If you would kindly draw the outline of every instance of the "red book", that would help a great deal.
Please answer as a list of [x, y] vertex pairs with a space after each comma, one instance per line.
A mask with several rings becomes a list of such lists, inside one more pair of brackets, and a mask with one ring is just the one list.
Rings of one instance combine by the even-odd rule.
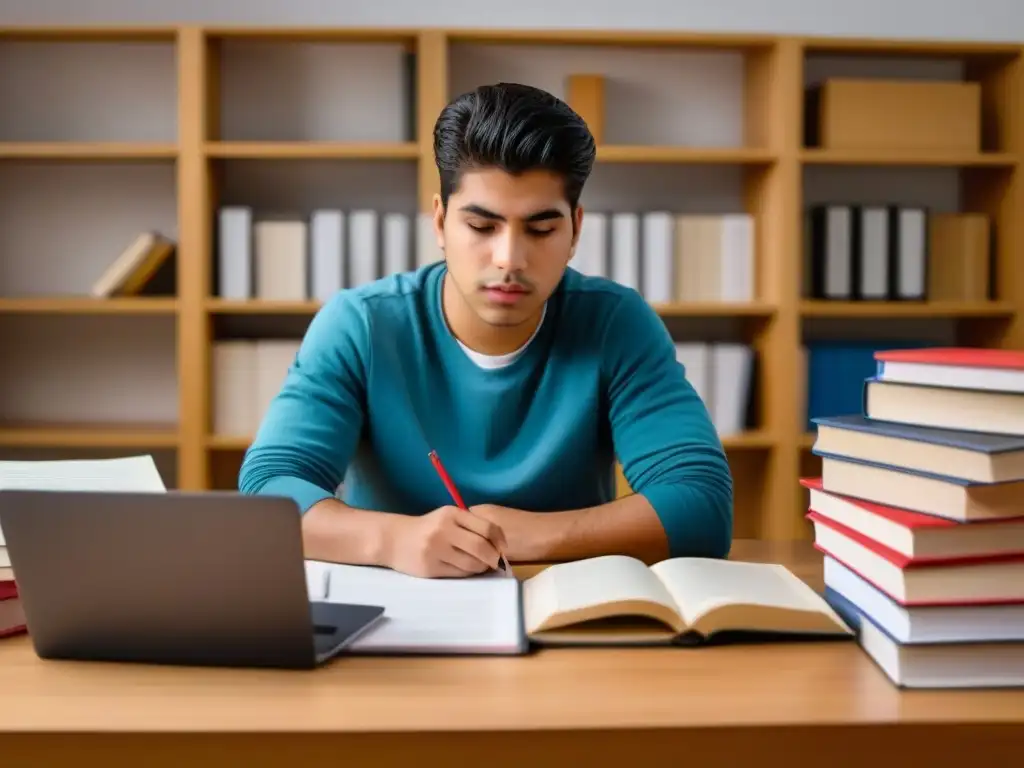
[[944, 347], [915, 349], [877, 351], [874, 356], [877, 363], [877, 380], [972, 390], [1017, 393], [1024, 393], [1024, 351], [965, 347]]
[[24, 614], [18, 594], [15, 582], [11, 580], [2, 580], [0, 584], [0, 638], [25, 633], [27, 629]]
[[821, 477], [800, 479], [800, 484], [810, 492], [810, 510], [825, 520], [844, 526], [902, 556], [912, 563], [951, 563], [957, 561], [1011, 555], [1024, 555], [1024, 513], [1017, 517], [995, 519], [991, 518], [964, 523], [945, 518], [863, 500], [825, 490]]
[[807, 514], [815, 529], [815, 548], [848, 568], [899, 604], [905, 606], [939, 606], [1024, 604], [1024, 554], [969, 558], [962, 558], [956, 561], [915, 561], [843, 525], [812, 511]]
[[874, 358], [879, 362], [908, 363], [956, 367], [1009, 369], [1024, 371], [1024, 351], [968, 347], [936, 347], [932, 348], [881, 350], [876, 352]]

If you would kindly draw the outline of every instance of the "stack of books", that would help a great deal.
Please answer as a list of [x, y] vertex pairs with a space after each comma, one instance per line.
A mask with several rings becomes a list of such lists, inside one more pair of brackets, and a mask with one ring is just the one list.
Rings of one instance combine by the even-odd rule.
[[864, 382], [862, 413], [815, 419], [818, 434], [812, 451], [822, 459], [821, 476], [799, 481], [809, 492], [809, 513], [816, 548], [823, 554], [826, 599], [857, 631], [860, 645], [895, 685], [908, 688], [1001, 687], [1024, 685], [1024, 352], [965, 348], [927, 348], [876, 352], [877, 374]]

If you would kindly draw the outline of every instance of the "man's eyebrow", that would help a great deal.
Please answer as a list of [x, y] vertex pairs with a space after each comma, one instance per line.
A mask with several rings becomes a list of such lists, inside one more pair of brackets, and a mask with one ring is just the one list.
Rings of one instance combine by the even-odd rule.
[[[506, 221], [505, 217], [497, 213], [475, 204], [468, 204], [458, 210], [469, 213], [493, 220], [502, 221]], [[534, 222], [561, 218], [565, 218], [563, 212], [554, 208], [550, 208], [533, 213], [526, 217], [525, 221], [530, 222]]]

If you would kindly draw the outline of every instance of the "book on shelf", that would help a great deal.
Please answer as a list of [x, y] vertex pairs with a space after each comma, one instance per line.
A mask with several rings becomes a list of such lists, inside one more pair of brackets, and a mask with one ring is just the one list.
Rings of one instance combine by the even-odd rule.
[[215, 435], [247, 438], [255, 434], [269, 406], [280, 390], [301, 345], [301, 339], [233, 339], [214, 342], [212, 357], [212, 430]]
[[[327, 301], [335, 292], [443, 260], [431, 214], [364, 209], [315, 209], [308, 215], [256, 212], [251, 207], [234, 205], [218, 209], [216, 276], [217, 296], [231, 300]], [[568, 265], [586, 275], [603, 277], [635, 289], [651, 303], [700, 302], [749, 302], [755, 299], [755, 244], [753, 216], [742, 213], [715, 215], [677, 214], [665, 211], [599, 211], [586, 213], [576, 252]]]
[[[212, 428], [215, 435], [247, 437], [255, 433], [272, 400], [280, 389], [301, 345], [301, 339], [228, 339], [214, 342], [212, 360]], [[676, 359], [684, 368], [685, 375], [703, 402], [720, 437], [734, 436], [752, 428], [756, 421], [754, 386], [756, 375], [756, 355], [749, 345], [733, 343], [678, 342], [676, 346]]]
[[520, 654], [540, 645], [690, 645], [722, 641], [753, 641], [798, 638], [851, 638], [852, 630], [819, 595], [782, 565], [696, 558], [674, 558], [649, 566], [631, 557], [612, 555], [550, 565], [523, 580], [484, 575], [462, 579], [424, 579], [381, 568], [307, 561], [307, 580], [317, 592], [311, 597], [339, 602], [363, 601], [385, 606], [385, 621], [352, 644], [353, 653]]
[[[822, 475], [799, 481], [810, 492], [807, 516], [813, 526], [815, 546], [824, 554], [825, 598], [855, 629], [861, 647], [895, 685], [912, 688], [1024, 686], [1024, 430], [1011, 419], [1003, 429], [964, 429], [965, 419], [952, 412], [939, 419], [940, 410], [913, 408], [931, 393], [983, 392], [995, 396], [1024, 393], [1024, 384], [998, 375], [1019, 369], [1021, 353], [967, 348], [878, 349], [877, 376], [860, 382], [865, 392], [862, 413], [818, 418], [819, 434], [812, 451], [822, 458]], [[898, 413], [870, 408], [869, 389], [880, 381], [906, 388], [905, 410]]]
[[118, 296], [137, 296], [151, 283], [176, 251], [176, 243], [157, 231], [142, 232], [129, 243], [117, 258], [94, 283], [91, 289], [91, 295], [98, 298], [108, 298]]
[[233, 205], [221, 207], [218, 212], [216, 272], [216, 295], [227, 300], [312, 301], [326, 302], [338, 290], [363, 285], [378, 279], [432, 263], [443, 258], [433, 228], [432, 215], [425, 213], [413, 214], [397, 211], [379, 211], [367, 208], [347, 210], [331, 208], [316, 209], [307, 214], [276, 212], [258, 213], [248, 206]]
[[810, 206], [805, 214], [803, 295], [811, 299], [847, 301], [987, 301], [990, 295], [990, 247], [989, 220], [984, 214], [939, 212], [916, 206], [829, 203]]
[[755, 253], [754, 218], [746, 213], [712, 214], [679, 214], [667, 211], [589, 211], [585, 213], [576, 251], [569, 265], [585, 275], [608, 278], [633, 288], [651, 303], [714, 302], [749, 302], [755, 299]]
[[800, 346], [799, 366], [796, 372], [801, 384], [798, 401], [804, 429], [815, 431], [815, 419], [863, 412], [864, 380], [876, 375], [878, 366], [875, 356], [879, 349], [891, 350], [900, 348], [921, 349], [930, 345], [927, 340], [913, 336], [901, 338], [875, 338], [867, 337], [856, 339], [826, 338], [807, 338]]
[[675, 342], [676, 360], [682, 365], [687, 379], [703, 402], [720, 437], [734, 436], [752, 428], [756, 421], [754, 390], [756, 375], [756, 356], [752, 347], [739, 343], [713, 342]]

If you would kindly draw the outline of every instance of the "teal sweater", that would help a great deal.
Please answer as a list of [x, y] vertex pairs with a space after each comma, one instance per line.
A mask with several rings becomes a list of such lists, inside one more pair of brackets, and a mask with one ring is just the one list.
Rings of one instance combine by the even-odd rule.
[[673, 341], [659, 317], [636, 291], [568, 269], [548, 303], [544, 321], [523, 354], [509, 366], [493, 369], [478, 367], [452, 335], [442, 314], [441, 293], [446, 264], [439, 263], [337, 293], [313, 318], [282, 387], [269, 408], [240, 468], [240, 492], [291, 497], [303, 512], [342, 487], [341, 500], [357, 508], [417, 515], [452, 502], [427, 456], [435, 448], [467, 505], [490, 503], [538, 512], [586, 508], [615, 500], [614, 462], [618, 458], [632, 490], [647, 497], [666, 531], [672, 556], [726, 556], [732, 539], [732, 479], [723, 448], [705, 408], [676, 359]]

